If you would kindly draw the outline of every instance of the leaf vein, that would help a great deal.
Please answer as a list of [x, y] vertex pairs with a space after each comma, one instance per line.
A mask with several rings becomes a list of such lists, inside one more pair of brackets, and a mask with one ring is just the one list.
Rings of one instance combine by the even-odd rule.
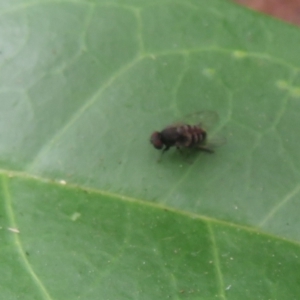
[[[44, 299], [51, 300], [52, 300], [52, 298], [44, 285], [35, 272], [33, 268], [27, 258], [20, 239], [18, 234], [14, 234], [14, 239], [17, 250], [21, 258], [24, 263], [25, 267], [32, 278], [33, 280], [39, 288]], [[14, 228], [18, 228], [14, 213], [13, 211], [11, 195], [10, 194], [7, 179], [5, 176], [2, 176], [2, 187], [5, 201], [5, 205], [8, 217], [10, 221], [10, 226]]]
[[224, 300], [226, 300], [224, 285], [223, 277], [221, 269], [218, 251], [217, 245], [214, 233], [212, 226], [210, 222], [208, 222], [207, 225], [210, 238], [211, 242], [212, 251], [213, 255], [213, 264], [215, 268], [216, 275], [218, 284], [219, 284], [219, 297]]
[[[264, 232], [259, 228], [246, 225], [242, 225], [224, 220], [220, 220], [215, 218], [195, 213], [188, 211], [182, 211], [176, 208], [170, 207], [163, 204], [145, 201], [140, 199], [125, 195], [123, 195], [112, 192], [102, 190], [86, 186], [82, 186], [77, 184], [65, 182], [57, 181], [47, 178], [38, 176], [23, 172], [17, 171], [13, 171], [4, 169], [0, 169], [0, 174], [7, 176], [9, 178], [14, 178], [14, 177], [26, 180], [33, 180], [39, 182], [58, 186], [74, 190], [78, 190], [111, 198], [130, 203], [146, 206], [151, 208], [158, 209], [171, 212], [180, 215], [193, 219], [197, 219], [202, 221], [208, 223], [208, 222], [218, 224], [228, 227], [234, 228], [256, 234], [260, 234], [277, 240], [284, 241], [297, 246], [300, 247], [300, 242], [275, 235], [270, 233]], [[300, 190], [300, 183], [299, 188]]]
[[27, 166], [26, 170], [33, 171], [37, 166], [41, 158], [45, 156], [50, 150], [55, 143], [62, 138], [62, 137], [68, 130], [85, 112], [89, 108], [96, 102], [104, 91], [118, 78], [125, 73], [130, 69], [139, 61], [140, 61], [141, 57], [137, 57], [129, 63], [124, 67], [120, 69], [103, 84], [94, 94], [88, 101], [86, 101], [84, 105], [79, 108], [62, 128], [57, 132], [53, 136], [39, 152], [35, 157], [31, 163]]

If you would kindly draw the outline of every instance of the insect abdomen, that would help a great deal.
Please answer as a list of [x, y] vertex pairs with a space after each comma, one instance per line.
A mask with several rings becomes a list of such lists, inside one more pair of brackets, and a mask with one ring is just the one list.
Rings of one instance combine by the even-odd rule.
[[206, 132], [197, 126], [185, 125], [178, 127], [178, 130], [182, 135], [184, 137], [184, 141], [177, 146], [180, 146], [187, 147], [191, 148], [200, 144], [205, 141], [206, 136]]

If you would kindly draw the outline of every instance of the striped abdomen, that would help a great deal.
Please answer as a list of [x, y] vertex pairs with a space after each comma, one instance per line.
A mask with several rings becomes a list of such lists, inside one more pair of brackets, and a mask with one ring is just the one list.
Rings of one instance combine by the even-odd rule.
[[176, 142], [176, 146], [181, 147], [186, 147], [191, 148], [204, 143], [204, 142], [206, 138], [206, 132], [202, 129], [199, 127], [195, 125], [194, 126], [188, 125], [182, 125], [178, 127], [177, 128], [177, 132], [179, 133], [180, 137]]

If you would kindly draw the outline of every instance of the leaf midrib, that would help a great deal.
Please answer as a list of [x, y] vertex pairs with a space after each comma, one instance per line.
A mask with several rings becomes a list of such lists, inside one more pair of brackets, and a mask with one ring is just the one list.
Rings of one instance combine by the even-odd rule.
[[181, 210], [158, 203], [155, 203], [125, 195], [120, 194], [95, 188], [64, 181], [65, 180], [56, 180], [27, 173], [19, 171], [4, 169], [0, 169], [0, 174], [8, 179], [16, 177], [20, 179], [26, 180], [30, 180], [51, 185], [54, 186], [71, 190], [78, 190], [81, 192], [85, 192], [96, 195], [103, 196], [119, 201], [136, 204], [142, 206], [149, 207], [163, 211], [167, 211], [191, 219], [195, 220], [196, 219], [200, 220], [208, 225], [211, 224], [222, 225], [227, 227], [234, 228], [248, 232], [253, 234], [262, 235], [269, 239], [271, 238], [277, 240], [289, 243], [300, 247], [300, 241], [293, 240], [263, 231], [256, 227], [230, 222], [199, 214], [188, 211]]

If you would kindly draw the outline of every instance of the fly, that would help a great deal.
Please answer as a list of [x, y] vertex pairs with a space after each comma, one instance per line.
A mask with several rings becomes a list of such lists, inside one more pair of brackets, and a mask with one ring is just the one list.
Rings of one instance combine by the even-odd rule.
[[204, 111], [199, 113], [191, 115], [197, 118], [197, 123], [193, 124], [186, 122], [180, 123], [176, 123], [172, 125], [166, 127], [162, 130], [153, 132], [150, 138], [150, 141], [155, 148], [164, 152], [169, 150], [171, 147], [175, 147], [179, 150], [186, 148], [192, 149], [196, 149], [210, 153], [214, 153], [213, 147], [219, 146], [226, 142], [223, 138], [218, 141], [210, 141], [207, 137], [207, 132], [206, 128], [212, 126], [218, 120], [218, 116], [215, 112], [209, 111]]

